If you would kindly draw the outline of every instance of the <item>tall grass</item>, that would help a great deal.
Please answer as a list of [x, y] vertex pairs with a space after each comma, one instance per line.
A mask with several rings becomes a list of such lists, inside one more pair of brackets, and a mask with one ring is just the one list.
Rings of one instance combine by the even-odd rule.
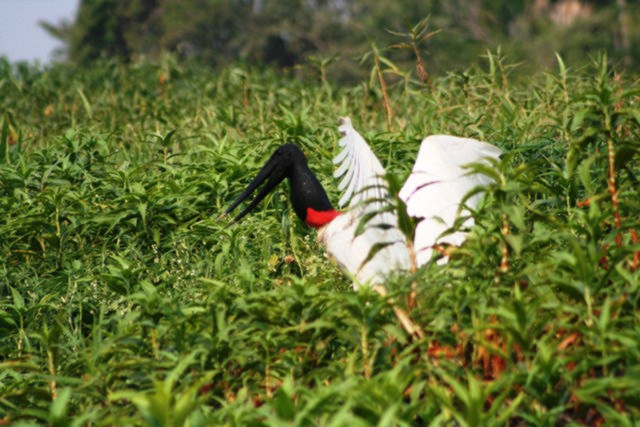
[[[122, 65], [108, 62], [87, 71], [58, 66], [45, 70], [0, 61], [0, 230], [0, 425], [70, 425], [476, 425], [637, 424], [640, 414], [639, 225], [640, 87], [631, 77], [614, 73], [603, 56], [587, 69], [573, 69], [559, 61], [558, 70], [525, 84], [510, 82], [513, 71], [498, 54], [488, 53], [485, 69], [473, 69], [423, 84], [377, 60], [374, 80], [348, 89], [234, 68], [216, 74], [202, 67], [181, 65], [168, 56], [159, 64]], [[372, 291], [352, 292], [347, 278], [323, 256], [313, 233], [294, 218], [284, 185], [260, 205], [260, 210], [232, 229], [214, 220], [278, 145], [291, 141], [302, 147], [333, 201], [338, 199], [330, 160], [336, 151], [338, 116], [350, 115], [389, 171], [400, 178], [408, 174], [422, 137], [438, 132], [485, 139], [506, 150], [470, 237], [445, 266], [429, 265], [412, 276], [390, 280], [388, 286], [397, 301], [405, 300], [415, 280], [419, 302], [410, 315], [427, 333], [424, 340], [411, 339], [399, 326], [388, 303]]]

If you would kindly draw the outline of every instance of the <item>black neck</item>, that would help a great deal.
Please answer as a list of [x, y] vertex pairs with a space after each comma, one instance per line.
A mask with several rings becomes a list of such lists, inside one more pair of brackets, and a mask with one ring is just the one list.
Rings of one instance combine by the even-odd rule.
[[291, 194], [291, 199], [295, 212], [302, 221], [306, 221], [307, 209], [310, 208], [319, 211], [328, 211], [333, 209], [326, 193], [320, 182], [307, 166], [305, 157], [304, 162], [296, 161], [291, 166], [289, 177]]

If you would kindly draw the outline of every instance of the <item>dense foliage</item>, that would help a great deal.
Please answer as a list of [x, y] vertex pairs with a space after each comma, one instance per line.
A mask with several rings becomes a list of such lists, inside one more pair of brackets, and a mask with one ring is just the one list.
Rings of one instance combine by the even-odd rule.
[[[560, 60], [555, 70], [521, 85], [513, 82], [501, 57], [488, 55], [483, 70], [474, 68], [423, 84], [406, 75], [392, 84], [380, 86], [382, 72], [367, 83], [339, 89], [326, 82], [305, 84], [273, 74], [229, 68], [216, 72], [196, 66], [179, 65], [168, 55], [157, 64], [104, 62], [84, 72], [61, 64], [46, 70], [0, 62], [0, 254], [0, 424], [99, 425], [479, 425], [636, 424], [640, 418], [640, 245], [638, 241], [640, 108], [638, 83], [612, 71], [605, 57], [584, 69], [566, 68]], [[338, 199], [330, 158], [336, 153], [337, 116], [350, 115], [390, 172], [400, 179], [408, 173], [423, 135], [445, 133], [481, 138], [501, 146], [506, 153], [468, 240], [445, 265], [431, 265], [411, 276], [388, 281], [396, 303], [405, 301], [412, 282], [417, 284], [418, 304], [409, 314], [427, 332], [424, 339], [409, 338], [399, 325], [387, 300], [368, 290], [352, 291], [348, 279], [323, 256], [313, 233], [294, 218], [284, 185], [241, 224], [231, 227], [215, 219], [278, 145], [290, 141], [302, 147], [333, 201]]]
[[[633, 70], [640, 68], [640, 28], [632, 23], [640, 21], [640, 0], [396, 0], [392, 2], [368, 0], [135, 0], [124, 2], [116, 0], [82, 0], [73, 22], [43, 24], [47, 29], [65, 43], [65, 58], [77, 64], [86, 64], [103, 57], [117, 57], [124, 60], [155, 59], [167, 51], [221, 67], [242, 61], [253, 66], [270, 66], [298, 71], [295, 66], [311, 63], [331, 64], [329, 75], [342, 81], [356, 81], [362, 77], [356, 64], [361, 54], [374, 41], [381, 46], [394, 45], [387, 54], [396, 64], [406, 64], [415, 60], [414, 47], [427, 64], [429, 72], [442, 75], [451, 70], [463, 71], [489, 49], [496, 50], [500, 47], [515, 62], [522, 62], [529, 71], [553, 68], [555, 51], [574, 64], [588, 60], [589, 55], [605, 49], [618, 64]], [[428, 19], [430, 36], [410, 41], [408, 25]]]

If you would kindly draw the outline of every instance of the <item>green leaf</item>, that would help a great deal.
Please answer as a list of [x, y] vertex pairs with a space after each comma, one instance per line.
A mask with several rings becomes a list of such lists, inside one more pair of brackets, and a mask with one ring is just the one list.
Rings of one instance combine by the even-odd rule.
[[59, 390], [58, 394], [51, 404], [49, 414], [49, 418], [52, 425], [64, 425], [63, 421], [66, 417], [68, 412], [67, 404], [68, 405], [71, 394], [71, 388], [66, 387]]
[[16, 310], [20, 311], [24, 309], [25, 308], [25, 304], [24, 299], [20, 293], [14, 288], [10, 287], [13, 300], [13, 304]]

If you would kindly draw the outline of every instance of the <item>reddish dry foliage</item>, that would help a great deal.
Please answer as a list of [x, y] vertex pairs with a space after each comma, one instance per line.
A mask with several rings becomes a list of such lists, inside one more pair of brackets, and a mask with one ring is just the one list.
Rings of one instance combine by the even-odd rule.
[[[563, 413], [558, 423], [560, 425], [564, 425], [571, 422], [589, 426], [599, 427], [607, 422], [598, 409], [590, 404], [586, 404], [579, 399], [573, 391], [568, 402], [568, 407]], [[583, 336], [578, 331], [571, 332], [561, 329], [556, 332], [556, 338], [562, 338], [557, 347], [558, 352], [565, 352], [572, 348], [583, 345]], [[606, 399], [599, 399], [604, 403], [614, 408], [621, 413], [626, 412], [626, 407], [623, 400], [615, 397], [610, 389]], [[592, 368], [576, 382], [575, 386], [576, 390], [583, 386], [586, 380], [599, 377], [599, 374]], [[568, 370], [573, 371], [577, 365], [576, 361], [571, 361], [566, 364]], [[617, 303], [621, 303], [626, 297], [624, 296], [617, 300]], [[613, 317], [617, 316], [617, 312], [611, 316]]]
[[200, 387], [198, 394], [201, 396], [207, 394], [212, 391], [213, 387], [214, 389], [214, 385], [213, 383], [209, 383]]
[[426, 351], [427, 355], [434, 359], [433, 361], [437, 366], [437, 359], [445, 357], [449, 360], [457, 360], [461, 365], [466, 365], [465, 356], [465, 343], [468, 342], [468, 338], [466, 334], [462, 332], [457, 324], [453, 324], [449, 331], [457, 336], [457, 344], [454, 346], [440, 344], [437, 340], [434, 340], [429, 343]]
[[255, 407], [259, 407], [263, 405], [264, 403], [264, 399], [262, 395], [259, 394], [252, 397], [252, 403], [253, 403]]
[[566, 337], [558, 344], [557, 348], [560, 352], [564, 350], [570, 346], [576, 343], [580, 340], [581, 336], [582, 335], [577, 332], [573, 332]]
[[[507, 369], [507, 357], [511, 356], [517, 361], [523, 361], [522, 351], [517, 343], [512, 344], [511, 348], [497, 330], [493, 328], [486, 328], [484, 334], [484, 345], [479, 345], [477, 351], [476, 364], [482, 368], [483, 378], [486, 380], [493, 380], [499, 378], [502, 373]], [[489, 322], [493, 325], [498, 323], [494, 315]]]
[[[495, 328], [486, 328], [484, 334], [484, 338], [483, 343], [476, 345], [474, 364], [481, 369], [483, 379], [488, 380], [495, 380], [507, 369], [508, 357], [521, 362], [524, 358], [522, 352], [518, 344], [515, 343], [510, 346]], [[430, 342], [427, 349], [427, 355], [431, 357], [436, 365], [438, 358], [444, 358], [458, 361], [462, 366], [466, 366], [468, 363], [466, 359], [466, 345], [470, 339], [459, 328], [456, 324], [450, 328], [452, 333], [457, 334], [458, 340], [454, 346], [440, 344], [436, 339]], [[492, 317], [490, 323], [497, 324], [495, 317]]]
[[[460, 360], [464, 360], [464, 346], [459, 343], [454, 347], [447, 345], [442, 345], [436, 340], [430, 342], [427, 349], [427, 353], [430, 357], [435, 358], [446, 358], [450, 360], [456, 359]], [[437, 366], [437, 359], [433, 361]]]

